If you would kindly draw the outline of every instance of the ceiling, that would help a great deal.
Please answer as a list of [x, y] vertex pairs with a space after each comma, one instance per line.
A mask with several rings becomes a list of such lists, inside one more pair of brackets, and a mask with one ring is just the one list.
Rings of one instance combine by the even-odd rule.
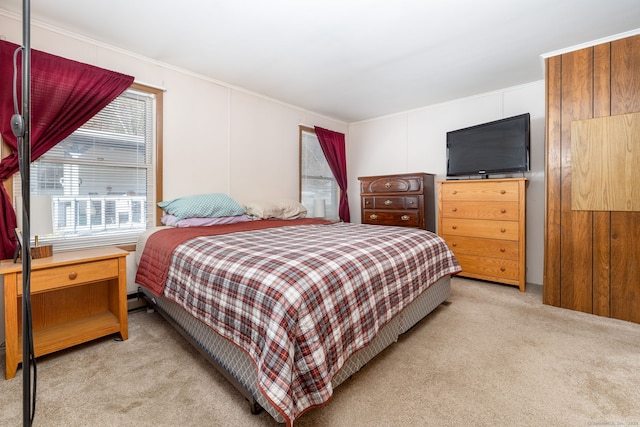
[[[635, 30], [640, 27], [640, 0], [634, 0], [386, 0], [135, 0], [90, 1], [84, 0], [37, 0], [30, 5], [32, 21], [45, 23], [122, 49], [345, 122], [359, 121], [544, 79], [543, 54]], [[0, 0], [0, 8], [22, 15], [22, 0]], [[32, 46], [37, 46], [37, 40], [31, 39]]]

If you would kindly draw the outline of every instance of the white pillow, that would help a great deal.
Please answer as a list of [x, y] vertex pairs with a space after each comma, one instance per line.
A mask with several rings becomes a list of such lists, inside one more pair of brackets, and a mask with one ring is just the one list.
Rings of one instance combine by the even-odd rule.
[[299, 202], [292, 200], [287, 199], [283, 199], [275, 202], [282, 210], [282, 219], [289, 219], [302, 218], [306, 217], [307, 213], [307, 209]]
[[296, 201], [288, 199], [278, 199], [280, 200], [268, 201], [257, 201], [245, 204], [244, 207], [246, 213], [250, 216], [261, 219], [293, 219], [306, 217], [307, 211], [305, 207], [300, 203]]

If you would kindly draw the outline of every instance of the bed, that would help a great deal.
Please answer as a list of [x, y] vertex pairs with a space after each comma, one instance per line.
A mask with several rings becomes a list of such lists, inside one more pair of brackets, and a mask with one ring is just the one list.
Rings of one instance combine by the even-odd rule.
[[136, 282], [147, 299], [169, 322], [238, 388], [249, 401], [253, 412], [265, 409], [277, 422], [290, 424], [307, 410], [327, 403], [336, 387], [448, 298], [450, 293], [450, 277], [460, 271], [460, 266], [442, 239], [427, 230], [330, 222], [318, 219], [304, 218], [289, 220], [260, 220], [204, 227], [159, 227], [142, 234], [138, 242]]

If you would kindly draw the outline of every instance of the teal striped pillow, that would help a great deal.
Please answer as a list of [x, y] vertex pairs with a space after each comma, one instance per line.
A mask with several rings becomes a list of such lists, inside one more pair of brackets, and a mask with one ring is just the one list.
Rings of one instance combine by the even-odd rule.
[[211, 218], [241, 215], [245, 213], [244, 209], [236, 202], [231, 198], [225, 194], [219, 193], [195, 195], [177, 198], [172, 200], [159, 202], [158, 206], [164, 210], [168, 214], [174, 215], [177, 221], [187, 218]]

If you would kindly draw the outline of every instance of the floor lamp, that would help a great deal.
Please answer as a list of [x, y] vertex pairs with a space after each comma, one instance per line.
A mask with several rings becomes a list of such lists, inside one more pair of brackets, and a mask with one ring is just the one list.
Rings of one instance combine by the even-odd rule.
[[23, 382], [23, 426], [31, 426], [35, 409], [35, 360], [34, 365], [33, 401], [31, 393], [31, 363], [34, 357], [33, 350], [31, 311], [30, 279], [31, 273], [30, 233], [30, 185], [31, 139], [30, 129], [31, 121], [30, 109], [31, 93], [31, 60], [30, 37], [30, 0], [23, 0], [23, 38], [22, 61], [22, 112], [14, 114], [11, 119], [12, 130], [17, 140], [20, 170], [22, 182], [22, 241], [26, 244], [22, 244], [22, 321], [23, 347], [22, 360]]

